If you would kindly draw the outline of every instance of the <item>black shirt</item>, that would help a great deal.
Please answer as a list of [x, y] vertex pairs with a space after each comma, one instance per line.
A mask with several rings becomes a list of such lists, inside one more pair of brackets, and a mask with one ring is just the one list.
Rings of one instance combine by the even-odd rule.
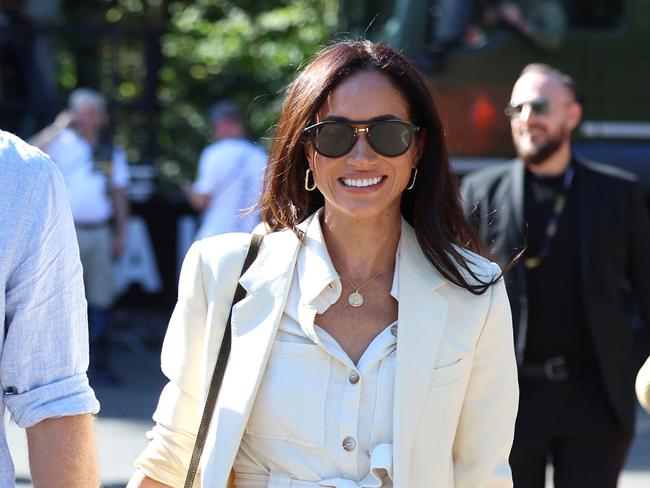
[[[519, 430], [519, 436], [547, 436], [559, 432], [589, 433], [609, 432], [618, 429], [616, 417], [609, 402], [599, 375], [593, 342], [584, 309], [580, 283], [579, 208], [576, 189], [577, 177], [575, 173], [567, 197], [567, 201], [559, 221], [557, 232], [551, 241], [548, 255], [538, 267], [526, 270], [529, 310], [524, 364], [539, 363], [556, 356], [565, 356], [571, 377], [568, 382], [521, 382], [520, 407], [517, 423], [528, 427]], [[528, 227], [528, 247], [522, 258], [538, 256], [548, 221], [557, 197], [563, 192], [564, 175], [556, 177], [541, 177], [526, 170], [524, 186], [524, 217]], [[571, 369], [580, 366], [578, 375], [574, 376]]]
[[[526, 278], [529, 308], [525, 363], [538, 363], [555, 356], [563, 356], [576, 361], [591, 361], [594, 356], [594, 348], [588, 327], [580, 290], [580, 253], [578, 231], [578, 204], [576, 196], [576, 174], [567, 195], [567, 201], [558, 224], [557, 232], [551, 241], [548, 254], [538, 267], [526, 270]], [[527, 224], [528, 246], [523, 259], [539, 255], [547, 225], [557, 198], [563, 192], [564, 175], [553, 177], [543, 177], [526, 170], [524, 182], [524, 219]]]

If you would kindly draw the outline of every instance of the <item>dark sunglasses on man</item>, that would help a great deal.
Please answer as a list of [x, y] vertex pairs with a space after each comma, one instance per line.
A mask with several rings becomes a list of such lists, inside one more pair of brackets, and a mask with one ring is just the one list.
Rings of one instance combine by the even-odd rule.
[[514, 105], [509, 103], [504, 110], [506, 116], [511, 119], [516, 119], [521, 118], [524, 107], [528, 105], [532, 114], [539, 115], [547, 115], [549, 112], [549, 103], [547, 99], [543, 98], [540, 98], [532, 101]]
[[327, 120], [307, 127], [304, 131], [316, 152], [325, 157], [334, 158], [342, 157], [351, 151], [358, 137], [358, 132], [366, 132], [368, 142], [374, 151], [385, 157], [396, 157], [405, 153], [410, 146], [413, 139], [413, 134], [420, 130], [419, 126], [397, 119], [390, 119], [386, 120], [352, 121]]

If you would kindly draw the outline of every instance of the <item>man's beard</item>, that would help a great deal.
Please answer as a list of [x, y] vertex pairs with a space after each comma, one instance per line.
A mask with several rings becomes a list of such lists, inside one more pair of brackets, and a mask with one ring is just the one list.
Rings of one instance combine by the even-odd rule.
[[564, 142], [565, 138], [564, 134], [560, 132], [554, 136], [549, 137], [547, 141], [542, 145], [531, 150], [524, 155], [517, 146], [517, 151], [519, 156], [525, 164], [527, 166], [537, 166], [541, 164], [554, 154]]

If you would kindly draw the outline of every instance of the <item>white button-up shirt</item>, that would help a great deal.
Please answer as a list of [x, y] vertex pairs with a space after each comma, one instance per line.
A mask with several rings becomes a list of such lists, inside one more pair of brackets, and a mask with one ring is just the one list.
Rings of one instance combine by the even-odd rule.
[[[355, 365], [336, 340], [314, 322], [316, 314], [322, 314], [341, 297], [342, 284], [328, 254], [319, 222], [320, 211], [308, 224], [304, 244], [300, 249], [288, 298], [268, 364], [234, 464], [239, 488], [248, 488], [304, 486], [349, 488], [392, 487], [393, 402], [397, 323], [390, 324], [373, 340]], [[397, 268], [390, 294], [397, 300]]]
[[94, 224], [106, 222], [113, 216], [113, 208], [109, 189], [122, 189], [128, 186], [130, 177], [126, 155], [123, 149], [115, 147], [112, 151], [110, 168], [102, 168], [99, 162], [94, 160], [92, 146], [72, 129], [65, 129], [46, 148], [47, 152], [62, 172], [66, 186], [74, 221], [83, 224]]
[[2, 391], [0, 398], [0, 488], [14, 487], [14, 469], [5, 438], [4, 412], [6, 407], [19, 426], [26, 428], [48, 418], [98, 412], [99, 405], [88, 383], [86, 372], [88, 361], [88, 335], [81, 263], [63, 180], [53, 164], [41, 152], [8, 133], [0, 131], [0, 286], [3, 290], [0, 296], [0, 384]]
[[250, 232], [260, 220], [258, 212], [249, 214], [248, 210], [255, 205], [260, 196], [264, 172], [267, 161], [266, 152], [257, 145], [243, 138], [227, 138], [214, 143], [205, 148], [200, 157], [197, 179], [192, 188], [196, 193], [210, 195], [210, 200], [202, 215], [202, 222], [195, 239], [199, 239], [228, 232]]

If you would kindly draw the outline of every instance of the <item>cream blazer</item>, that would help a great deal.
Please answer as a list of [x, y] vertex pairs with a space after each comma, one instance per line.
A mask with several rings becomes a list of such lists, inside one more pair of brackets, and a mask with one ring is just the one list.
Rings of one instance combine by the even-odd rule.
[[[395, 488], [496, 488], [512, 486], [508, 457], [513, 437], [518, 398], [518, 390], [510, 310], [503, 279], [479, 297], [449, 282], [425, 259], [412, 228], [403, 221], [399, 257], [399, 325], [394, 399], [393, 480]], [[251, 236], [244, 234], [227, 234], [197, 242], [188, 253], [181, 274], [178, 303], [171, 318], [162, 353], [162, 370], [170, 380], [161, 395], [154, 417], [157, 423], [149, 435], [151, 442], [135, 463], [147, 476], [175, 487], [182, 487], [203, 405], [222, 338], [234, 289]], [[225, 488], [264, 371], [291, 283], [300, 242], [290, 230], [266, 235], [257, 259], [240, 280], [249, 295], [234, 307], [232, 321], [232, 350], [201, 461], [201, 480], [194, 485], [206, 488]], [[477, 273], [486, 278], [496, 274], [499, 267], [467, 251]]]

